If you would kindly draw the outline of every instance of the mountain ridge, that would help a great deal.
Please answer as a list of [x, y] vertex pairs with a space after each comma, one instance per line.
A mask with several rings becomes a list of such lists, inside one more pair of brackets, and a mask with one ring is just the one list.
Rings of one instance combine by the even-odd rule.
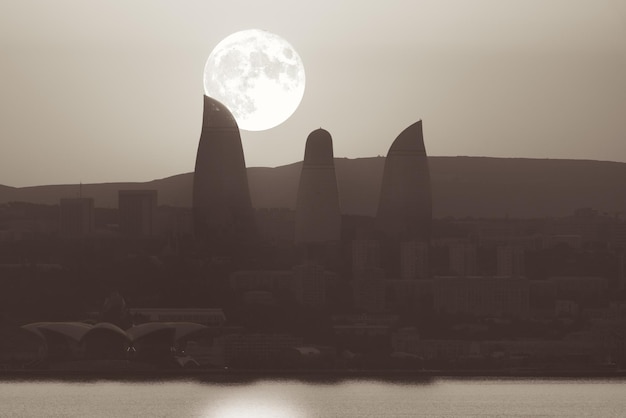
[[[452, 216], [459, 217], [536, 217], [569, 215], [575, 208], [592, 207], [606, 213], [626, 212], [626, 163], [606, 161], [455, 156], [451, 157], [429, 157], [429, 162], [433, 199], [433, 216], [438, 217]], [[93, 196], [96, 207], [117, 207], [117, 190], [142, 189], [157, 189], [159, 205], [190, 207], [193, 173], [184, 173], [145, 182], [126, 182], [106, 183], [29, 186], [20, 188], [0, 185], [0, 204], [12, 201], [20, 201], [45, 204], [57, 204], [61, 197]], [[375, 215], [385, 158], [381, 157], [351, 158], [334, 158], [342, 211], [346, 214]], [[277, 167], [247, 167], [252, 204], [257, 208], [294, 208], [302, 161]]]

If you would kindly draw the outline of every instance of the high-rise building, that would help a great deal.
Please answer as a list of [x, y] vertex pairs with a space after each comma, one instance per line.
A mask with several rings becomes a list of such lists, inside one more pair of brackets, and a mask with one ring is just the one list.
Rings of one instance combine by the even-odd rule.
[[295, 240], [296, 244], [326, 243], [339, 241], [341, 229], [341, 218], [337, 183], [334, 164], [332, 141], [331, 135], [325, 130], [317, 129], [310, 134], [307, 139], [296, 204], [295, 223]]
[[157, 190], [118, 190], [118, 203], [120, 231], [126, 235], [139, 236], [151, 236], [155, 233], [154, 229], [157, 201]]
[[241, 140], [237, 123], [229, 110], [215, 99], [205, 96], [204, 101], [203, 124], [198, 149], [193, 184], [193, 197], [194, 231], [197, 238], [208, 245], [215, 252], [227, 252], [238, 244], [249, 240], [255, 236], [255, 225]]
[[407, 128], [398, 136], [389, 149], [385, 162], [377, 216], [378, 228], [390, 238], [399, 238], [405, 240], [429, 241], [432, 217], [431, 189], [428, 162], [424, 144], [422, 129], [422, 122], [418, 121]]
[[60, 199], [60, 232], [62, 236], [69, 237], [78, 237], [88, 235], [94, 232], [95, 228], [94, 217], [94, 202], [93, 198], [64, 198]]

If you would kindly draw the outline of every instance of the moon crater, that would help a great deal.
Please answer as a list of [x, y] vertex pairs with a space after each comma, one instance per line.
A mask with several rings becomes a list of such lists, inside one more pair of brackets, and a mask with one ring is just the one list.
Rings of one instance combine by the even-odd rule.
[[214, 48], [206, 63], [204, 71], [204, 86], [206, 94], [225, 104], [232, 113], [241, 129], [256, 131], [269, 129], [282, 123], [290, 117], [300, 104], [304, 93], [305, 83], [304, 68], [300, 57], [292, 46], [282, 38], [269, 32], [254, 29], [234, 33], [223, 40]]

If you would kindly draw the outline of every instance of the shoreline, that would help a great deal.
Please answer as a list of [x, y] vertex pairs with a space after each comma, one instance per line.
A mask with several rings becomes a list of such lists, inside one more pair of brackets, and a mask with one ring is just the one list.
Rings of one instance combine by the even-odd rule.
[[158, 370], [97, 370], [60, 370], [6, 369], [0, 371], [0, 381], [61, 380], [120, 380], [137, 381], [194, 380], [209, 382], [245, 382], [268, 379], [289, 380], [302, 380], [339, 381], [355, 379], [365, 379], [395, 381], [428, 381], [440, 378], [471, 379], [576, 379], [626, 379], [626, 369], [609, 371], [605, 370], [490, 370], [313, 370], [309, 369], [297, 370], [231, 369], [227, 370], [213, 369], [178, 370], [174, 369]]

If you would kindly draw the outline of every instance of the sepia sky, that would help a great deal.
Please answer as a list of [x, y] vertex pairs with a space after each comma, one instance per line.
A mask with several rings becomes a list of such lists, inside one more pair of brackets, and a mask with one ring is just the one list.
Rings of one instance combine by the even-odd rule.
[[204, 63], [214, 46], [230, 33], [255, 27], [283, 36], [299, 53], [305, 65], [307, 84], [302, 102], [295, 114], [282, 125], [264, 132], [241, 132], [247, 166], [277, 166], [302, 160], [307, 134], [321, 126], [333, 135], [335, 156], [352, 158], [385, 155], [394, 138], [410, 124], [422, 118], [428, 155], [592, 159], [626, 162], [626, 0], [516, 0], [314, 1], [108, 0], [1, 0], [0, 5], [0, 184], [13, 186], [124, 181], [145, 181], [193, 171], [201, 126]]

